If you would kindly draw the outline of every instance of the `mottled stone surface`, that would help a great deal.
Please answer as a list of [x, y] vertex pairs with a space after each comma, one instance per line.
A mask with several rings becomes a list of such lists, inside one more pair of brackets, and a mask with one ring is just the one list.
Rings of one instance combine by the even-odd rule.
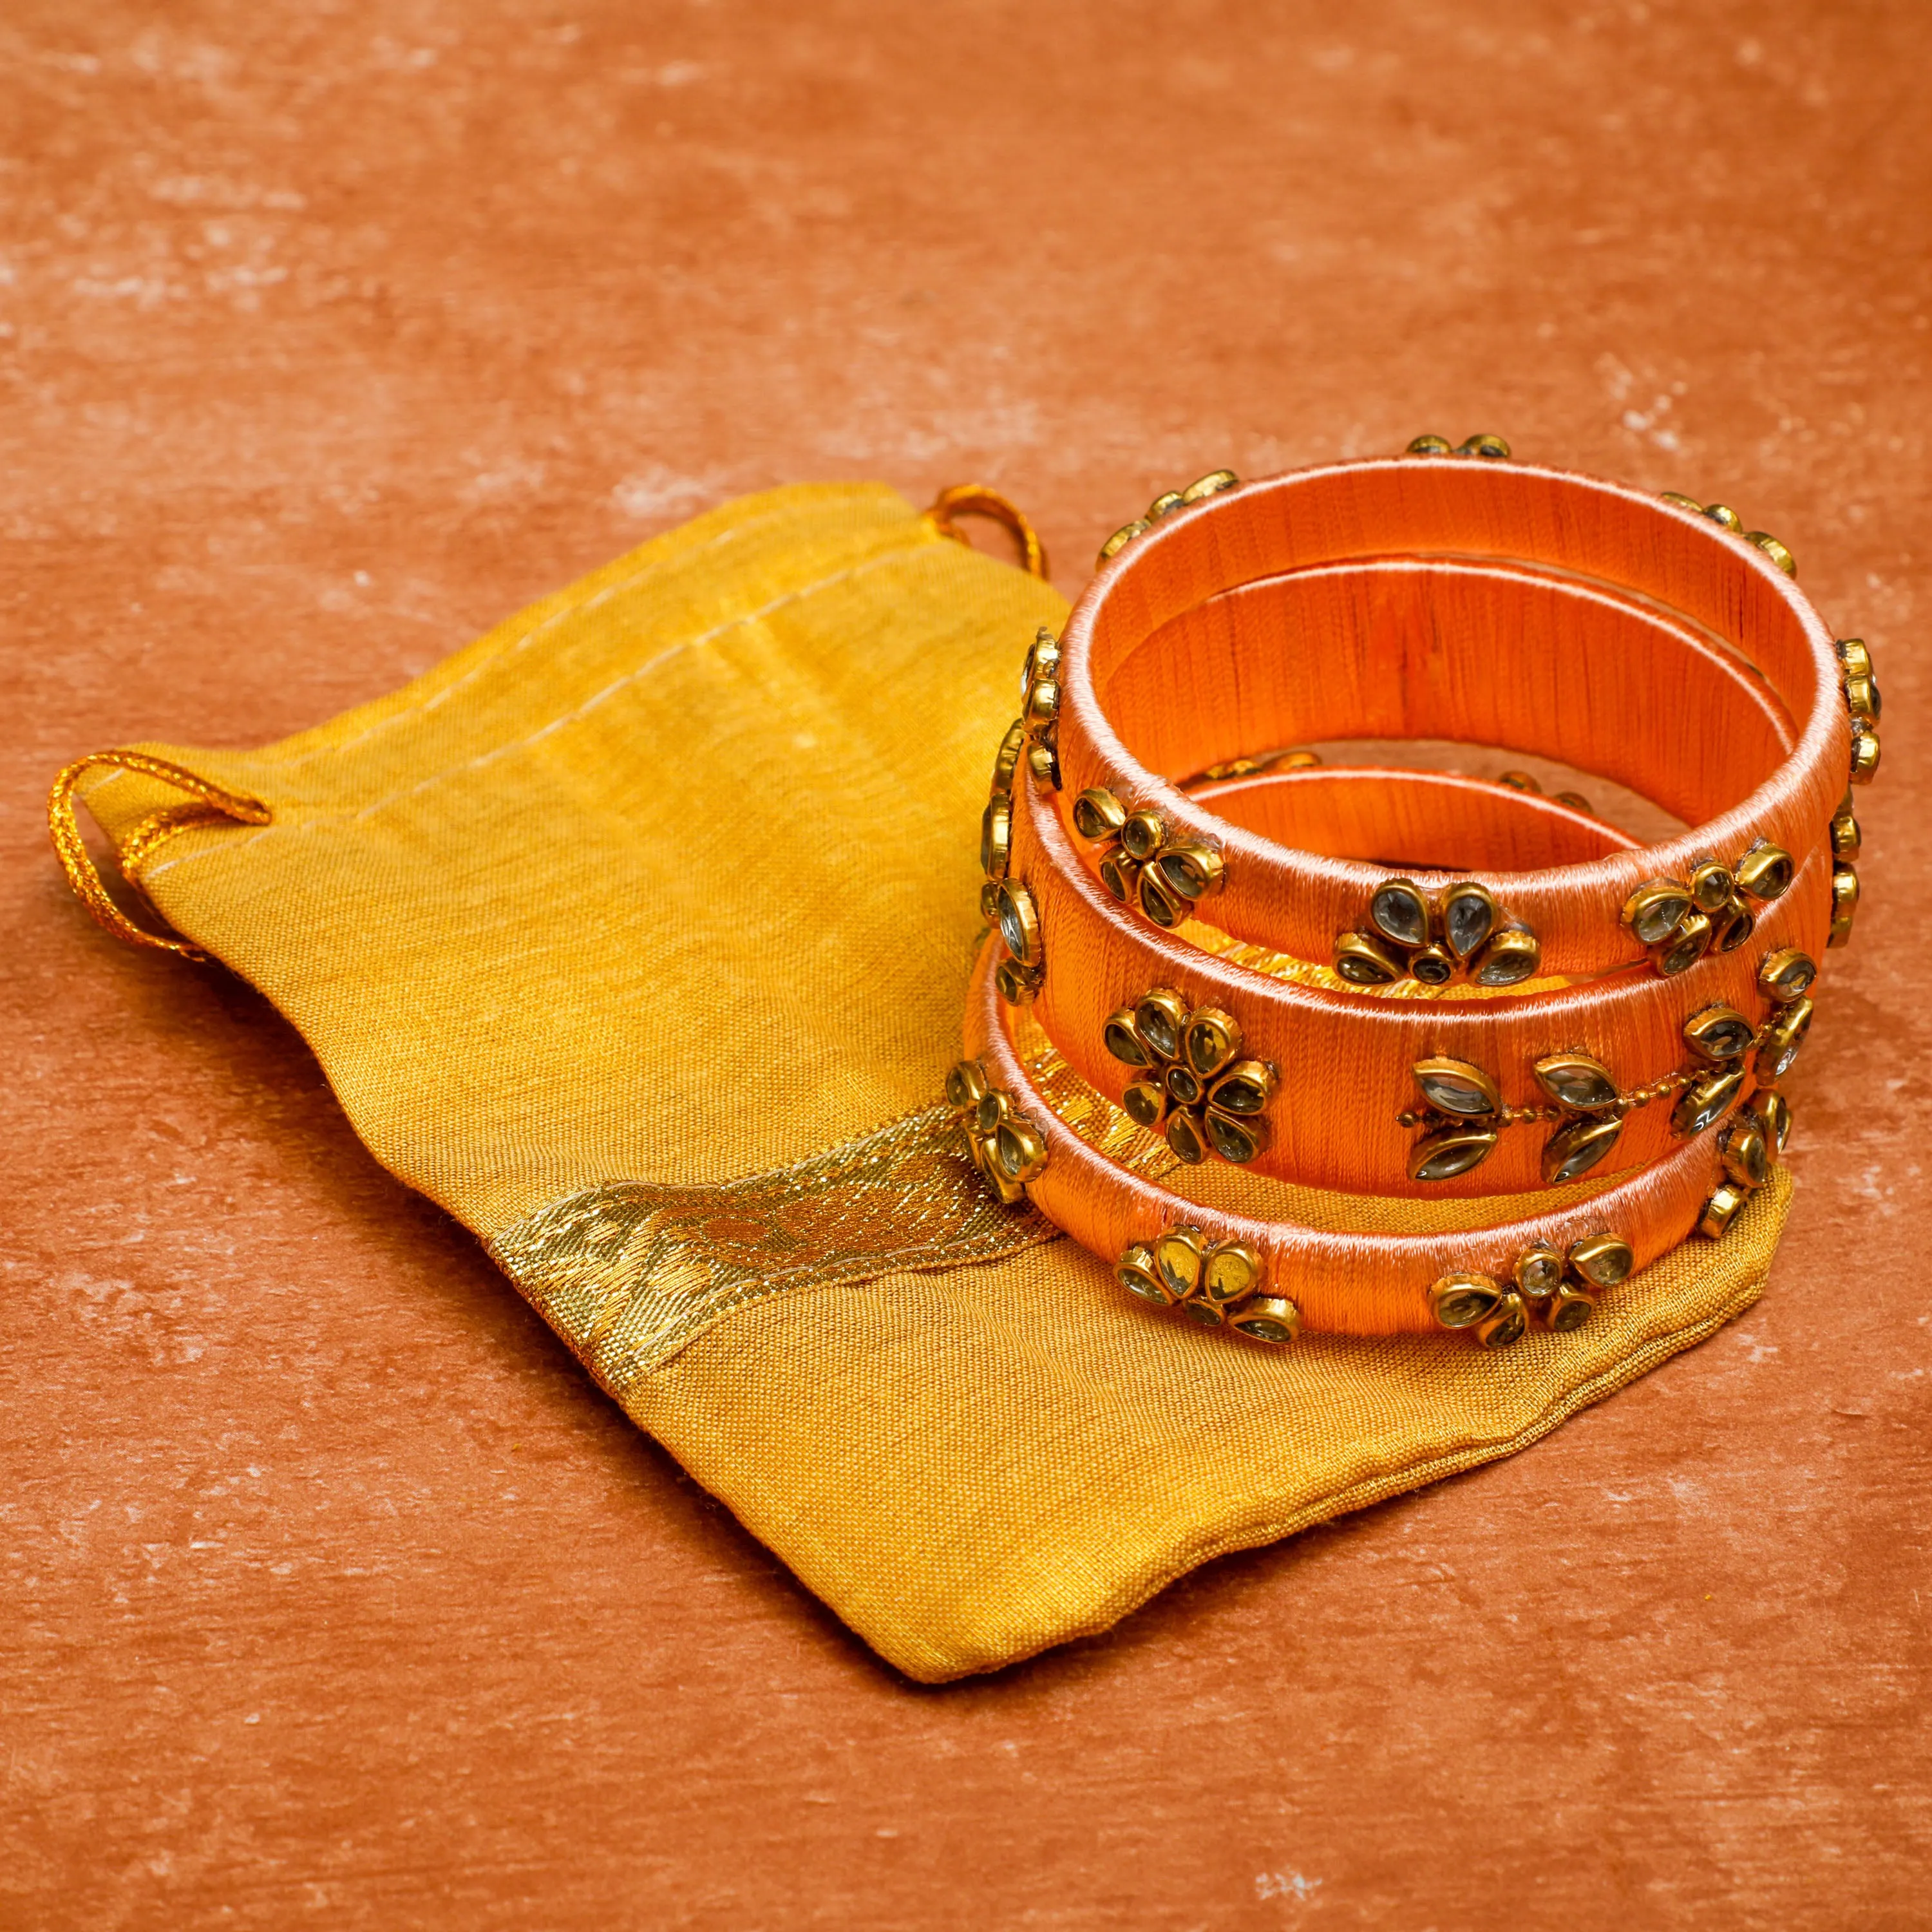
[[[12, 2], [0, 19], [0, 541], [4, 548], [4, 1299], [0, 1302], [0, 1921], [24, 1927], [958, 1928], [1916, 1927], [1926, 1922], [1931, 1297], [1925, 1282], [1924, 738], [1930, 15], [1918, 4], [1434, 0], [1258, 6], [625, 4], [617, 0]], [[1856, 944], [1832, 959], [1795, 1090], [1798, 1199], [1771, 1292], [1740, 1324], [1519, 1459], [1193, 1576], [1105, 1639], [937, 1693], [896, 1679], [602, 1400], [462, 1233], [375, 1167], [292, 1034], [232, 979], [115, 947], [68, 901], [38, 816], [50, 772], [75, 753], [135, 737], [255, 742], [391, 688], [514, 606], [723, 494], [796, 477], [882, 476], [919, 498], [968, 476], [1006, 487], [1036, 514], [1070, 592], [1099, 538], [1162, 488], [1226, 461], [1245, 473], [1489, 428], [1533, 455], [1729, 501], [1786, 540], [1832, 622], [1872, 641], [1888, 700]]]

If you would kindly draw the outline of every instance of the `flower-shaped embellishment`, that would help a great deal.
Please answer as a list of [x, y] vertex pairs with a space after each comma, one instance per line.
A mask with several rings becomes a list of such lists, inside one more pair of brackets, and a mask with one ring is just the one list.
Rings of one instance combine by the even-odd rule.
[[1645, 947], [1657, 972], [1667, 977], [1683, 973], [1709, 952], [1727, 952], [1748, 942], [1754, 932], [1758, 908], [1784, 896], [1796, 874], [1790, 852], [1761, 840], [1743, 853], [1733, 866], [1708, 856], [1696, 865], [1688, 880], [1660, 878], [1646, 881], [1630, 894], [1621, 910], [1622, 921]]
[[1337, 936], [1333, 968], [1340, 977], [1354, 986], [1382, 986], [1408, 978], [1437, 987], [1465, 976], [1484, 987], [1505, 987], [1518, 984], [1534, 975], [1540, 962], [1540, 942], [1527, 926], [1510, 920], [1486, 889], [1473, 880], [1452, 884], [1433, 898], [1413, 880], [1400, 878], [1385, 881], [1372, 896], [1364, 926]]
[[1149, 809], [1130, 813], [1112, 790], [1095, 787], [1082, 793], [1074, 803], [1074, 828], [1082, 838], [1103, 847], [1097, 867], [1102, 883], [1117, 900], [1138, 908], [1155, 925], [1171, 931], [1187, 918], [1193, 902], [1220, 892], [1225, 883], [1224, 863], [1219, 851], [1197, 841], [1169, 838], [1163, 819]]
[[1252, 1244], [1239, 1240], [1216, 1240], [1197, 1226], [1185, 1223], [1172, 1228], [1153, 1243], [1135, 1243], [1124, 1252], [1116, 1266], [1116, 1278], [1138, 1298], [1157, 1306], [1178, 1308], [1185, 1317], [1204, 1327], [1227, 1327], [1250, 1340], [1278, 1346], [1293, 1341], [1300, 1331], [1300, 1313], [1293, 1301], [1268, 1292], [1262, 1257]]
[[1244, 1056], [1242, 1028], [1230, 1014], [1209, 1006], [1190, 1010], [1180, 994], [1170, 988], [1156, 988], [1108, 1017], [1102, 1035], [1108, 1052], [1135, 1072], [1122, 1096], [1122, 1106], [1138, 1126], [1162, 1132], [1169, 1147], [1183, 1161], [1198, 1165], [1211, 1152], [1234, 1165], [1250, 1162], [1270, 1144], [1272, 1129], [1264, 1115], [1279, 1088], [1279, 1070], [1270, 1063]]
[[1474, 1270], [1453, 1272], [1438, 1279], [1428, 1291], [1430, 1311], [1438, 1327], [1469, 1334], [1482, 1347], [1494, 1349], [1511, 1346], [1534, 1326], [1558, 1334], [1572, 1332], [1591, 1318], [1600, 1292], [1622, 1283], [1634, 1267], [1634, 1251], [1622, 1238], [1606, 1232], [1585, 1237], [1564, 1251], [1546, 1242], [1534, 1243], [1519, 1255], [1508, 1281]]
[[982, 1061], [976, 1059], [958, 1062], [947, 1074], [944, 1097], [958, 1125], [967, 1154], [976, 1169], [1004, 1203], [1012, 1204], [1022, 1198], [1026, 1184], [1044, 1171], [1047, 1160], [1046, 1141], [1037, 1126], [1016, 1108], [1010, 1095], [992, 1084]]

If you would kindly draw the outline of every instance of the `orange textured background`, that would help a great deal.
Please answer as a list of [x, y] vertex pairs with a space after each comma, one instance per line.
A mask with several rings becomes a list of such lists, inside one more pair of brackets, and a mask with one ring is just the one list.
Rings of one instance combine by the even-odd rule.
[[[1923, 626], [1928, 592], [1932, 11], [1918, 4], [1311, 0], [1287, 5], [621, 4], [616, 0], [12, 1], [0, 18], [0, 596], [5, 612], [0, 1554], [0, 1922], [24, 1927], [1046, 1928], [1922, 1926], [1932, 1844], [1925, 1065]], [[1503, 431], [1525, 454], [1728, 500], [1790, 543], [1828, 618], [1873, 641], [1889, 698], [1857, 941], [1832, 961], [1796, 1094], [1796, 1214], [1766, 1300], [1737, 1326], [1520, 1458], [1193, 1576], [1107, 1637], [942, 1692], [895, 1678], [597, 1394], [465, 1236], [364, 1156], [297, 1039], [234, 980], [116, 948], [66, 897], [38, 816], [52, 770], [78, 752], [134, 738], [256, 742], [388, 689], [519, 604], [721, 496], [794, 478], [881, 476], [918, 498], [968, 476], [1006, 487], [1038, 516], [1070, 592], [1099, 538], [1162, 488], [1226, 461], [1245, 473], [1400, 446], [1420, 430]]]

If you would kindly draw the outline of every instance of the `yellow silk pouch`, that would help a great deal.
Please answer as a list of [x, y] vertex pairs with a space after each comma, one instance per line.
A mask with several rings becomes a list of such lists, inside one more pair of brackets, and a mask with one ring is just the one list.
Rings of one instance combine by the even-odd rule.
[[[1160, 1318], [1127, 1298], [1105, 1267], [1031, 1214], [984, 1194], [938, 1102], [979, 931], [976, 826], [1027, 642], [1066, 608], [1049, 586], [951, 540], [883, 485], [792, 488], [724, 506], [532, 607], [397, 694], [259, 752], [144, 746], [77, 773], [79, 790], [152, 903], [181, 935], [255, 983], [302, 1032], [376, 1157], [467, 1224], [607, 1391], [886, 1658], [928, 1682], [991, 1669], [1112, 1623], [1189, 1568], [1511, 1451], [1708, 1333], [1756, 1298], [1775, 1246], [1790, 1184], [1780, 1168], [1720, 1243], [1694, 1240], [1609, 1298], [1586, 1328], [1489, 1355], [1448, 1338], [1309, 1338], [1276, 1352]], [[1120, 1116], [1035, 1048], [1036, 1066], [1066, 1108], [1129, 1153]]]

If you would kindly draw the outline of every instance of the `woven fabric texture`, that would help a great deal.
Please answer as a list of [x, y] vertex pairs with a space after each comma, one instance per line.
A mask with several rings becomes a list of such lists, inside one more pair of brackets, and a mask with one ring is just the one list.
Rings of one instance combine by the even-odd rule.
[[1579, 1336], [1533, 1337], [1498, 1358], [1442, 1340], [1312, 1339], [1277, 1354], [1162, 1320], [1126, 1301], [1102, 1266], [1028, 1214], [982, 1198], [932, 1104], [952, 1057], [978, 922], [974, 832], [1025, 640], [1066, 608], [1050, 587], [948, 539], [883, 485], [792, 488], [724, 506], [519, 614], [402, 692], [259, 752], [142, 747], [268, 806], [272, 823], [148, 830], [180, 794], [134, 772], [97, 774], [82, 795], [165, 918], [269, 996], [310, 1041], [358, 1132], [381, 1161], [473, 1228], [605, 1388], [885, 1658], [929, 1682], [990, 1669], [1112, 1622], [1189, 1567], [1516, 1449], [1738, 1312], [1762, 1288], [1789, 1198], [1780, 1174], [1719, 1244], [1694, 1241], [1626, 1286]]

